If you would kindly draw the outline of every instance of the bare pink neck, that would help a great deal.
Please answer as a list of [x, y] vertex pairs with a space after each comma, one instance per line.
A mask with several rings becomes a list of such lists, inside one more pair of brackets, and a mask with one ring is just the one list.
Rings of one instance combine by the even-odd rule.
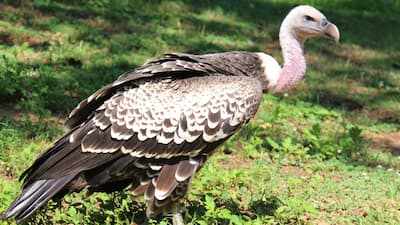
[[278, 90], [288, 88], [293, 86], [300, 82], [306, 70], [306, 63], [303, 50], [303, 43], [300, 43], [297, 39], [290, 35], [281, 36], [281, 44], [284, 61], [284, 64], [276, 87]]

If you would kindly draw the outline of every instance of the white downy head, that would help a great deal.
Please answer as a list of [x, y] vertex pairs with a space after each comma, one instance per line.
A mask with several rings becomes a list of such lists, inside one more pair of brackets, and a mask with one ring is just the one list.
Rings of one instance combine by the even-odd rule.
[[303, 51], [303, 44], [307, 39], [315, 37], [325, 37], [333, 40], [337, 42], [339, 41], [340, 35], [338, 28], [333, 23], [329, 22], [321, 12], [310, 6], [303, 5], [295, 7], [291, 10], [282, 22], [279, 35], [284, 61], [283, 67], [278, 69], [277, 67], [278, 63], [271, 56], [264, 54], [259, 54], [264, 66], [266, 76], [269, 82], [269, 87], [276, 90], [286, 89], [299, 83], [305, 73], [306, 67], [306, 63]]

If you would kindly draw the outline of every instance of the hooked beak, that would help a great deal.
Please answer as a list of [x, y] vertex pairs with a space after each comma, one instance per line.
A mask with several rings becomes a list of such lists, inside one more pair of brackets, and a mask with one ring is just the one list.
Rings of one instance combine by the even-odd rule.
[[339, 42], [340, 36], [340, 35], [339, 31], [336, 25], [326, 20], [327, 21], [322, 21], [321, 24], [323, 30], [324, 36], [328, 38], [335, 41], [335, 42]]

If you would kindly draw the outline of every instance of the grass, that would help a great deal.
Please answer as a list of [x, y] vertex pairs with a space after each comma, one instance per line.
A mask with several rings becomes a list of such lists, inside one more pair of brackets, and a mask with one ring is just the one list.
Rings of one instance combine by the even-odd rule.
[[[397, 39], [400, 35], [398, 16], [400, 7], [400, 1], [314, 1], [303, 1], [322, 10], [341, 29], [341, 42], [336, 44], [323, 40], [313, 40], [306, 43], [308, 70], [304, 81], [297, 87], [284, 95], [265, 95], [256, 118], [240, 132], [228, 141], [209, 161], [194, 180], [188, 199], [183, 202], [184, 219], [187, 224], [400, 224], [400, 145], [398, 141], [400, 124], [400, 43]], [[88, 1], [84, 4], [78, 1], [0, 1], [0, 212], [4, 212], [19, 190], [18, 175], [32, 163], [38, 153], [50, 146], [62, 133], [62, 122], [66, 115], [79, 101], [125, 72], [143, 64], [147, 59], [172, 51], [187, 52], [199, 54], [233, 50], [266, 51], [282, 62], [278, 41], [278, 28], [284, 16], [298, 1], [285, 0], [263, 1], [134, 1]], [[144, 204], [126, 191], [109, 195], [100, 193], [88, 196], [84, 193], [68, 195], [63, 201], [51, 202], [26, 224], [133, 224], [143, 222]], [[151, 224], [171, 224], [170, 218], [153, 220]], [[0, 224], [15, 224], [11, 219]]]

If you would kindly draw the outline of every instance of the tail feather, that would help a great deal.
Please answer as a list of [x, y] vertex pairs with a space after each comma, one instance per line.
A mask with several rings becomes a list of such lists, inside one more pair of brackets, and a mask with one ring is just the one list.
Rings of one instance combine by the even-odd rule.
[[18, 223], [26, 219], [30, 216], [39, 208], [55, 195], [73, 179], [77, 175], [73, 174], [73, 175], [66, 176], [58, 179], [40, 180], [35, 181], [25, 187], [23, 191], [11, 204], [4, 215], [3, 214], [3, 219], [6, 219], [10, 217], [15, 216], [15, 218]]

